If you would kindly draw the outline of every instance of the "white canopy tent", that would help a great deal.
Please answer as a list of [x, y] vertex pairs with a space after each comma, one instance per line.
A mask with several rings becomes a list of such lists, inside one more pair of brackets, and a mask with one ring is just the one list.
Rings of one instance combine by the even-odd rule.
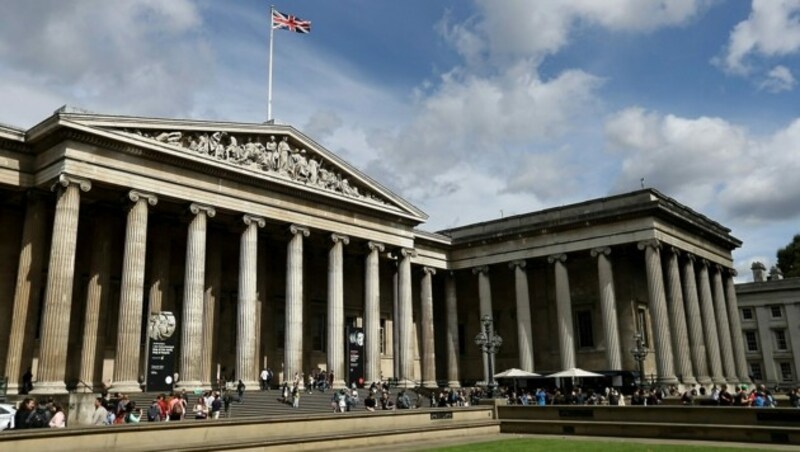
[[494, 379], [507, 378], [514, 378], [514, 389], [516, 393], [517, 387], [517, 379], [526, 379], [540, 377], [542, 375], [532, 372], [525, 371], [517, 368], [511, 368], [509, 369], [494, 375]]

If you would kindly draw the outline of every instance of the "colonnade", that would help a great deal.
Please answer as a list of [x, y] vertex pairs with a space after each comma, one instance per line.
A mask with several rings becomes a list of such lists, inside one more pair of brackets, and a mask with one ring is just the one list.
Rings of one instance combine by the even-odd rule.
[[[62, 173], [53, 188], [57, 193], [40, 335], [40, 353], [34, 394], [66, 393], [67, 349], [71, 321], [83, 321], [79, 379], [90, 384], [102, 360], [98, 344], [109, 295], [109, 271], [112, 240], [108, 228], [98, 227], [92, 244], [85, 314], [83, 319], [71, 319], [81, 192], [89, 192], [91, 181]], [[221, 276], [219, 249], [211, 245], [213, 255], [207, 272], [208, 221], [216, 216], [215, 207], [192, 202], [186, 206], [191, 218], [188, 225], [183, 293], [177, 387], [191, 389], [210, 385], [213, 334], [206, 334], [218, 320], [218, 294], [206, 293], [209, 279], [218, 281]], [[147, 299], [150, 304], [145, 311], [145, 261], [148, 239], [148, 216], [150, 208], [158, 204], [157, 195], [130, 189], [126, 224], [112, 391], [140, 392], [142, 312], [157, 312], [162, 309], [163, 290], [152, 290]], [[37, 305], [35, 297], [44, 263], [38, 257], [45, 244], [47, 214], [45, 204], [37, 197], [31, 197], [28, 202], [19, 263], [6, 370], [11, 394], [20, 390], [22, 366], [30, 363]], [[243, 212], [240, 245], [236, 333], [235, 376], [251, 387], [257, 387], [259, 330], [257, 310], [258, 264], [258, 229], [265, 226], [266, 218]], [[284, 375], [289, 380], [304, 372], [303, 365], [303, 243], [312, 230], [302, 225], [289, 224], [286, 263]], [[335, 375], [334, 387], [344, 387], [346, 367], [344, 337], [343, 253], [351, 238], [332, 231], [328, 270], [327, 366]], [[364, 325], [368, 339], [365, 343], [365, 377], [368, 382], [380, 379], [380, 255], [388, 246], [377, 242], [366, 242]], [[398, 319], [400, 340], [395, 350], [400, 369], [399, 380], [411, 385], [416, 379], [413, 374], [412, 258], [416, 255], [414, 249], [397, 249], [400, 315]], [[429, 326], [422, 329], [422, 375], [425, 386], [436, 386], [433, 322], [433, 268], [423, 266], [421, 292], [423, 322]], [[156, 285], [169, 273], [168, 241], [157, 240], [151, 273]]]
[[[749, 381], [741, 335], [732, 271], [672, 247], [665, 248], [657, 239], [637, 243], [643, 255], [658, 381], [665, 384], [717, 384]], [[69, 327], [73, 287], [81, 191], [89, 192], [92, 182], [62, 173], [53, 188], [57, 193], [41, 326], [41, 338], [36, 393], [65, 393], [65, 380]], [[216, 216], [215, 207], [192, 202], [186, 206], [191, 218], [188, 226], [183, 294], [178, 386], [192, 389], [210, 384], [213, 345], [205, 331], [218, 322], [218, 294], [207, 294], [207, 281], [221, 278], [219, 250], [211, 247], [212, 263], [206, 268], [208, 221]], [[157, 195], [131, 189], [125, 232], [113, 389], [125, 392], [139, 391], [142, 312], [155, 312], [162, 309], [159, 291], [148, 293], [148, 311], [143, 311], [145, 299], [145, 258], [148, 240], [148, 213], [158, 202]], [[17, 391], [24, 358], [32, 354], [28, 340], [37, 316], [35, 299], [44, 263], [37, 252], [45, 247], [47, 213], [41, 198], [28, 198], [19, 262], [5, 375], [10, 376], [9, 391]], [[260, 341], [258, 290], [258, 229], [264, 227], [267, 219], [243, 211], [240, 237], [235, 364], [236, 377], [255, 388]], [[284, 376], [289, 380], [303, 372], [303, 244], [312, 231], [304, 225], [289, 224], [286, 262]], [[96, 372], [99, 328], [105, 322], [103, 305], [108, 303], [108, 271], [112, 237], [101, 228], [94, 237], [83, 327], [80, 378], [88, 382]], [[351, 238], [334, 230], [330, 233], [327, 289], [327, 367], [335, 374], [334, 386], [343, 386], [347, 366], [344, 351], [344, 250]], [[395, 357], [398, 371], [395, 376], [404, 384], [414, 384], [412, 274], [413, 249], [401, 248], [392, 253], [397, 256], [396, 325]], [[366, 242], [364, 281], [365, 380], [374, 381], [380, 379], [380, 254], [388, 249], [384, 243]], [[587, 250], [597, 262], [598, 298], [602, 319], [606, 370], [622, 370], [623, 354], [613, 270], [613, 249], [607, 246]], [[571, 294], [567, 253], [545, 257], [553, 267], [556, 306], [559, 364], [564, 369], [577, 366]], [[526, 260], [505, 263], [513, 272], [519, 366], [522, 370], [535, 371], [530, 292]], [[421, 383], [431, 388], [437, 385], [434, 333], [434, 268], [422, 266], [420, 290]], [[448, 385], [457, 386], [460, 380], [458, 315], [460, 309], [453, 271], [438, 272], [444, 280], [445, 345]], [[477, 278], [480, 315], [493, 315], [490, 266], [471, 268]], [[157, 241], [150, 278], [157, 282], [169, 271], [169, 252], [161, 237]], [[488, 378], [489, 367], [484, 356], [483, 375]]]
[[[666, 247], [666, 256], [662, 256], [663, 243], [653, 239], [635, 243], [642, 252], [647, 284], [647, 305], [652, 325], [652, 343], [648, 345], [654, 355], [658, 384], [733, 384], [749, 381], [733, 278], [735, 271], [696, 257], [671, 246]], [[606, 370], [623, 370], [623, 350], [619, 332], [619, 320], [610, 247], [598, 247], [588, 251], [597, 261], [598, 298], [602, 321]], [[566, 253], [547, 256], [547, 261], [553, 268], [556, 308], [556, 326], [560, 367], [566, 369], [577, 366], [573, 311]], [[532, 323], [525, 261], [515, 260], [508, 265], [514, 271], [519, 359], [519, 368], [532, 373], [535, 369], [531, 335]], [[492, 315], [491, 283], [488, 265], [472, 268], [478, 279], [480, 315]], [[457, 350], [452, 344], [455, 325], [448, 321], [448, 380], [458, 380], [457, 365], [451, 358]], [[447, 293], [447, 314], [449, 318], [457, 315], [451, 287]], [[484, 355], [484, 379], [488, 379], [488, 366]]]

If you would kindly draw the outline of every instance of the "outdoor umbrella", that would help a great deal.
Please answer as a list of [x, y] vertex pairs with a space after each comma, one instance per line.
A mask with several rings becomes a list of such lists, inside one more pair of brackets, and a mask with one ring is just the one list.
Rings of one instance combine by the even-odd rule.
[[507, 378], [514, 378], [514, 389], [516, 393], [517, 387], [517, 379], [523, 378], [522, 379], [539, 377], [542, 375], [532, 372], [525, 371], [517, 368], [511, 368], [509, 369], [494, 375], [494, 379]]
[[598, 377], [604, 377], [605, 375], [600, 374], [588, 371], [578, 368], [571, 368], [546, 376], [549, 378], [570, 378], [574, 386], [575, 378]]

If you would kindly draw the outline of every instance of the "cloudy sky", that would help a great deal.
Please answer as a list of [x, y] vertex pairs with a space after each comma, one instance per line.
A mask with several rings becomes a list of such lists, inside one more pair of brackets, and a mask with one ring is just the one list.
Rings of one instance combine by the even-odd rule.
[[[742, 280], [748, 279], [752, 260], [775, 264], [775, 254], [800, 228], [800, 0], [575, 0], [571, 1], [405, 0], [285, 0], [277, 9], [313, 21], [310, 35], [275, 31], [274, 112], [277, 121], [293, 125], [417, 205], [431, 216], [424, 229], [436, 230], [634, 190], [643, 182], [728, 226], [745, 245], [734, 253]], [[157, 0], [5, 0], [0, 18], [0, 122], [28, 128], [65, 103], [104, 113], [261, 122], [266, 119], [269, 1]]]

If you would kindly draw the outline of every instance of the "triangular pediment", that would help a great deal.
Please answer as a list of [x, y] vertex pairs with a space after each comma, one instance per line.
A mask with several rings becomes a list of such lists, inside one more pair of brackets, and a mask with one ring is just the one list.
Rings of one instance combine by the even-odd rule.
[[213, 165], [231, 167], [253, 173], [281, 184], [401, 214], [419, 221], [425, 221], [427, 215], [292, 127], [283, 125], [265, 124], [244, 124], [198, 121], [159, 120], [143, 118], [128, 118], [91, 115], [71, 115], [69, 119], [102, 133], [122, 138], [126, 141], [185, 154], [208, 162]]

